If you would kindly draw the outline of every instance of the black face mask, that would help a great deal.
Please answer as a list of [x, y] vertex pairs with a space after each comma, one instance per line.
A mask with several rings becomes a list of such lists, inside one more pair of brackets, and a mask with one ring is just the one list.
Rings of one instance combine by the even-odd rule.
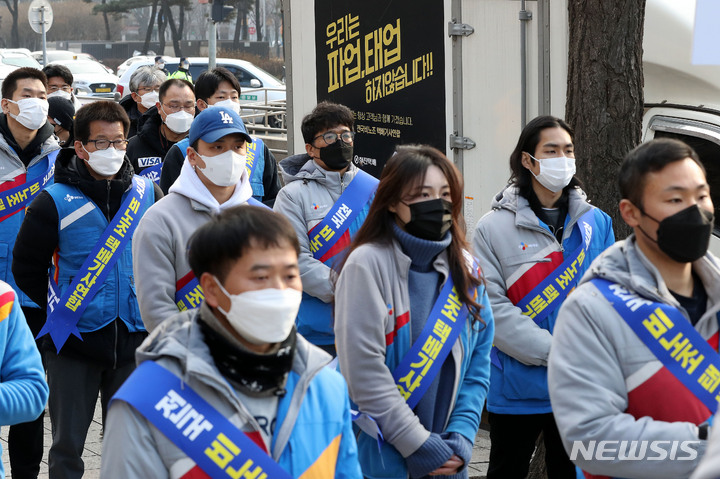
[[320, 149], [320, 158], [327, 167], [328, 169], [338, 171], [344, 169], [349, 165], [353, 155], [353, 145], [346, 144], [339, 138], [334, 143]]
[[409, 222], [405, 224], [406, 231], [412, 235], [426, 240], [437, 241], [441, 240], [452, 225], [452, 203], [444, 199], [440, 198], [409, 204], [408, 206], [411, 214], [411, 218]]
[[656, 240], [650, 237], [644, 230], [640, 229], [647, 237], [658, 244], [659, 248], [673, 260], [682, 263], [692, 262], [704, 256], [708, 249], [710, 239], [714, 225], [714, 214], [695, 205], [659, 221], [647, 214], [641, 209], [641, 213], [659, 223]]

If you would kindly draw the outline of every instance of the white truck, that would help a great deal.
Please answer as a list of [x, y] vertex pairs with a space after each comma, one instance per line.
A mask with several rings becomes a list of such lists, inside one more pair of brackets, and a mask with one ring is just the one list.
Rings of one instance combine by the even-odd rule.
[[[302, 118], [321, 99], [341, 100], [359, 113], [356, 146], [384, 141], [376, 132], [397, 131], [395, 143], [423, 140], [413, 131], [444, 126], [444, 149], [465, 176], [464, 211], [469, 231], [490, 206], [492, 198], [506, 184], [509, 174], [508, 159], [525, 121], [543, 113], [564, 117], [565, 110], [568, 54], [568, 17], [566, 1], [534, 0], [414, 0], [388, 1], [315, 0], [313, 9], [308, 2], [287, 2], [285, 12], [288, 107], [288, 152], [305, 151], [299, 127]], [[716, 207], [720, 208], [720, 66], [695, 66], [691, 60], [696, 0], [647, 0], [644, 41], [645, 112], [642, 129], [642, 141], [665, 135], [683, 139], [697, 149], [707, 169]], [[430, 58], [430, 75], [435, 75], [445, 89], [434, 93], [444, 99], [444, 111], [406, 117], [412, 123], [392, 121], [395, 116], [402, 118], [404, 109], [414, 106], [404, 95], [424, 84], [394, 83], [396, 91], [388, 93], [376, 119], [373, 110], [376, 100], [360, 88], [339, 97], [338, 92], [358, 84], [370, 93], [376, 80], [395, 79], [404, 59], [406, 68], [427, 72], [425, 57]], [[433, 57], [405, 55], [426, 39], [439, 39], [439, 24], [443, 30]], [[385, 74], [373, 75], [384, 52]], [[372, 122], [386, 117], [388, 128], [376, 129]], [[367, 156], [358, 156], [355, 164], [368, 166]], [[720, 252], [720, 238], [714, 237], [713, 249]], [[386, 50], [377, 49], [378, 31]], [[434, 99], [425, 91], [423, 99], [430, 105]], [[395, 39], [399, 47], [397, 58], [393, 57]], [[434, 12], [431, 4], [443, 4]]]

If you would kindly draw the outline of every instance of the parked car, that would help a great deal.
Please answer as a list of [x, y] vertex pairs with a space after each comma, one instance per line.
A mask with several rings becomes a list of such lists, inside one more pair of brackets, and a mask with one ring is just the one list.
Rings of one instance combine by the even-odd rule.
[[[47, 50], [46, 52], [48, 64], [54, 62], [70, 60], [93, 61], [101, 64], [108, 73], [114, 74], [114, 71], [110, 68], [102, 64], [103, 63], [90, 54], [86, 53], [73, 52], [68, 50]], [[42, 65], [43, 63], [43, 51], [35, 51], [30, 54]]]
[[140, 61], [147, 62], [142, 65], [147, 65], [148, 60], [152, 64], [154, 64], [154, 58], [158, 55], [152, 54], [146, 55], [139, 55], [131, 57], [126, 60], [117, 67], [117, 76], [122, 77], [125, 72], [132, 64]]
[[62, 60], [51, 63], [62, 65], [68, 68], [72, 73], [74, 78], [73, 87], [76, 95], [81, 96], [88, 96], [98, 98], [107, 98], [111, 99], [115, 97], [115, 91], [119, 80], [118, 77], [107, 72], [103, 66], [97, 62], [85, 60]]
[[43, 67], [31, 56], [30, 53], [19, 49], [0, 49], [0, 64], [18, 67], [32, 67], [40, 69]]
[[[262, 121], [265, 111], [258, 109], [252, 109], [252, 105], [279, 104], [284, 104], [286, 97], [285, 84], [266, 71], [245, 60], [224, 58], [218, 58], [215, 66], [221, 66], [226, 68], [237, 77], [242, 88], [240, 100], [243, 109], [241, 113], [244, 119], [252, 121]], [[129, 81], [132, 75], [139, 67], [144, 66], [154, 65], [154, 56], [131, 62], [120, 78], [117, 89], [122, 97], [130, 94], [129, 87]], [[203, 72], [208, 69], [208, 57], [189, 57], [191, 76], [195, 79]], [[165, 68], [171, 73], [177, 70], [179, 63], [179, 57], [164, 57], [166, 62]], [[272, 117], [269, 122], [271, 126], [281, 126], [278, 117]]]

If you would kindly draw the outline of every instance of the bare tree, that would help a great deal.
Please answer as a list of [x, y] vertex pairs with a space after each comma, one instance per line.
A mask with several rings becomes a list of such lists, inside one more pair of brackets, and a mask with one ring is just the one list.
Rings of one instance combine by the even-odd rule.
[[[158, 2], [160, 0], [154, 0], [152, 4], [151, 11], [142, 51], [143, 56], [147, 54], [152, 36], [156, 19]], [[158, 53], [162, 54], [162, 50]]]
[[12, 19], [11, 33], [10, 42], [10, 47], [20, 47], [20, 43], [18, 27], [18, 0], [4, 0], [5, 3], [11, 15]]
[[615, 174], [626, 153], [640, 142], [643, 107], [642, 43], [646, 0], [569, 0], [569, 57], [566, 112], [566, 120], [574, 127], [578, 170], [590, 199], [613, 218], [617, 239], [624, 238], [629, 232], [620, 217], [617, 205], [619, 200]]

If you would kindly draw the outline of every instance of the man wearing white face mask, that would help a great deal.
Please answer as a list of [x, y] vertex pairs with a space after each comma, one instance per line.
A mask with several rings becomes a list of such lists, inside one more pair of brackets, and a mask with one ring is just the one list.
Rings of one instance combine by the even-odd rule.
[[572, 130], [562, 119], [544, 115], [529, 122], [522, 132], [510, 159], [512, 175], [508, 186], [494, 198], [492, 209], [478, 222], [473, 239], [474, 252], [480, 259], [496, 324], [487, 407], [491, 429], [491, 448], [488, 479], [509, 479], [526, 477], [537, 438], [542, 431], [546, 448], [545, 457], [549, 478], [575, 478], [575, 469], [562, 446], [553, 415], [547, 385], [547, 364], [557, 312], [568, 292], [575, 286], [594, 258], [614, 242], [611, 220], [605, 213], [590, 205], [575, 176], [575, 162]]
[[158, 100], [154, 107], [147, 110], [139, 121], [137, 135], [131, 138], [128, 147], [127, 154], [137, 174], [144, 176], [158, 183], [163, 159], [173, 145], [187, 136], [195, 114], [195, 96], [192, 84], [185, 80], [177, 79], [168, 79], [160, 85], [158, 92]]
[[[357, 458], [357, 447], [352, 429], [346, 383], [336, 371], [326, 367], [331, 358], [304, 339], [294, 328], [302, 291], [298, 263], [299, 244], [294, 230], [286, 218], [264, 207], [243, 206], [227, 209], [210, 219], [193, 234], [187, 246], [188, 261], [206, 296], [199, 309], [171, 313], [137, 351], [138, 368], [112, 400], [104, 436], [101, 476], [134, 479], [153, 477], [224, 477], [247, 469], [254, 476], [279, 478], [306, 477], [348, 479], [362, 477]], [[180, 405], [192, 404], [198, 427], [177, 426], [165, 418], [180, 417]]]
[[[202, 111], [211, 106], [221, 106], [232, 109], [240, 115], [240, 104], [239, 99], [241, 88], [239, 81], [230, 71], [223, 67], [218, 67], [201, 73], [194, 84], [198, 111]], [[247, 168], [250, 175], [250, 183], [253, 190], [253, 198], [272, 207], [275, 199], [281, 187], [278, 174], [278, 167], [275, 158], [265, 143], [257, 137], [253, 137], [253, 141], [248, 146], [247, 158]], [[170, 149], [163, 162], [160, 183], [161, 188], [165, 193], [179, 176], [189, 143], [186, 138], [177, 143]]]
[[[11, 272], [12, 252], [25, 212], [25, 208], [44, 187], [52, 184], [54, 162], [59, 146], [53, 134], [53, 127], [47, 122], [48, 104], [46, 100], [47, 82], [45, 75], [35, 68], [19, 68], [10, 73], [3, 82], [0, 121], [0, 198], [7, 209], [12, 196], [13, 209], [0, 212], [0, 243], [7, 253], [0, 256], [0, 280], [7, 282], [18, 292], [17, 298], [34, 336], [38, 333], [45, 319], [45, 311], [19, 290]], [[12, 473], [18, 477], [33, 477], [38, 475], [43, 453], [43, 414], [33, 422], [11, 426], [9, 433], [9, 454]], [[26, 195], [20, 202], [16, 201], [24, 190]], [[28, 190], [32, 185], [34, 192]]]
[[71, 71], [63, 65], [51, 64], [44, 67], [42, 71], [47, 77], [48, 84], [47, 95], [48, 99], [55, 97], [64, 98], [72, 102], [75, 110], [79, 109], [82, 106], [73, 92], [73, 86], [74, 78]]
[[202, 111], [195, 120], [190, 130], [186, 162], [178, 179], [171, 188], [168, 195], [148, 212], [139, 225], [134, 246], [134, 264], [140, 310], [146, 327], [150, 332], [162, 321], [178, 311], [198, 307], [202, 298], [202, 290], [192, 273], [185, 254], [187, 241], [195, 230], [223, 210], [252, 201], [252, 191], [245, 166], [246, 161], [247, 143], [252, 140], [238, 114], [231, 110], [219, 106]]
[[125, 156], [126, 137], [129, 121], [123, 109], [113, 101], [96, 101], [83, 106], [76, 114], [74, 149], [64, 148], [56, 161], [55, 183], [40, 194], [30, 205], [18, 235], [14, 252], [13, 269], [19, 288], [38, 304], [48, 309], [48, 318], [40, 332], [50, 390], [49, 407], [53, 432], [53, 441], [49, 454], [50, 476], [60, 478], [80, 478], [83, 473], [82, 449], [100, 392], [104, 412], [109, 398], [134, 369], [134, 350], [146, 336], [136, 300], [131, 257], [133, 231], [143, 214], [162, 193], [149, 180], [134, 176], [132, 167]]
[[160, 86], [167, 78], [164, 72], [151, 66], [145, 66], [137, 69], [130, 78], [129, 87], [131, 94], [123, 98], [119, 103], [125, 110], [131, 122], [128, 138], [131, 138], [136, 135], [139, 128], [141, 129], [143, 122], [142, 118], [147, 111], [155, 106], [159, 99], [159, 92]]

